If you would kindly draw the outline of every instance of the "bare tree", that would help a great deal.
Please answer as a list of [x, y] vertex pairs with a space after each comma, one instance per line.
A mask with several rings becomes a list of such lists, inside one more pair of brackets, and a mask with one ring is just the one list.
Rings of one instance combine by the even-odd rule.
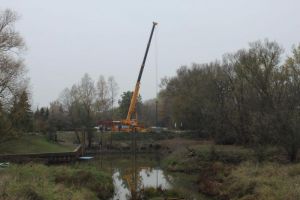
[[20, 55], [25, 48], [25, 45], [22, 38], [16, 30], [14, 26], [16, 21], [18, 18], [15, 12], [8, 10], [0, 10], [0, 122], [0, 140], [2, 141], [12, 136], [16, 135], [16, 129], [12, 122], [11, 124], [12, 119], [9, 119], [8, 115], [17, 97], [26, 91], [26, 94], [30, 94], [27, 90], [27, 85], [28, 81], [25, 75], [26, 70], [23, 64], [23, 61]]
[[14, 24], [18, 18], [15, 12], [8, 10], [0, 11], [0, 101], [3, 106], [10, 105], [13, 96], [17, 93], [25, 90], [27, 83], [25, 75], [25, 70], [20, 54], [24, 50], [25, 46], [22, 38], [16, 30], [15, 31]]
[[70, 108], [72, 103], [71, 94], [71, 92], [69, 88], [65, 88], [60, 94], [58, 100], [62, 105], [64, 110], [65, 111], [69, 111]]
[[109, 106], [109, 92], [107, 84], [105, 79], [104, 76], [101, 75], [98, 80], [96, 86], [96, 106], [97, 112], [103, 113], [104, 112], [108, 110]]
[[3, 11], [0, 11], [0, 49], [1, 53], [5, 52], [7, 53], [12, 52], [16, 53], [20, 50], [24, 48], [24, 43], [22, 38], [16, 30], [15, 31], [14, 25], [18, 18], [17, 14], [14, 12], [8, 9], [7, 9]]
[[95, 97], [95, 91], [94, 82], [88, 74], [86, 73], [81, 80], [80, 85], [79, 83], [78, 89], [80, 100], [80, 101], [82, 104], [83, 108], [83, 112], [81, 116], [85, 116], [83, 122], [84, 125], [87, 133], [88, 145], [88, 147], [91, 147], [91, 145], [93, 137], [92, 125], [93, 119], [93, 108]]
[[108, 79], [108, 88], [109, 92], [110, 104], [112, 105], [110, 105], [112, 112], [112, 117], [114, 114], [114, 104], [116, 100], [116, 96], [117, 98], [119, 88], [118, 85], [113, 76], [110, 76]]
[[78, 87], [78, 89], [80, 100], [82, 103], [88, 115], [88, 117], [91, 117], [92, 112], [92, 108], [95, 98], [95, 91], [94, 82], [88, 74], [86, 73], [81, 80], [80, 84]]
[[79, 134], [80, 130], [82, 132], [84, 131], [83, 127], [82, 116], [83, 118], [82, 111], [83, 109], [80, 100], [78, 86], [74, 84], [71, 88], [72, 89], [65, 88], [60, 95], [59, 100], [62, 104], [63, 108], [68, 114], [68, 119], [73, 130], [74, 130], [77, 142], [80, 143], [82, 142], [80, 137]]

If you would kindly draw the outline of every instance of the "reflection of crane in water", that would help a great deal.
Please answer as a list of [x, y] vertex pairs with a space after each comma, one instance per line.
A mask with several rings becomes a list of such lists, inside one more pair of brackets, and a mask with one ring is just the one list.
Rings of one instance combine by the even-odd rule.
[[[136, 200], [145, 199], [148, 191], [151, 191], [156, 188], [157, 193], [164, 196], [166, 190], [172, 188], [172, 177], [164, 173], [164, 171], [159, 167], [160, 159], [159, 155], [155, 154], [136, 154], [132, 153], [131, 155], [110, 155], [104, 159], [103, 167], [108, 170], [111, 170], [114, 185], [115, 189], [114, 193], [113, 200]], [[147, 188], [151, 188], [150, 190]]]
[[[150, 166], [140, 166], [137, 157], [137, 155], [133, 153], [130, 159], [130, 168], [128, 168], [124, 171], [123, 178], [125, 180], [131, 195], [127, 197], [131, 200], [138, 200], [143, 199], [143, 197], [144, 189], [148, 187], [154, 187], [161, 190], [161, 189], [168, 188], [168, 186], [161, 181], [162, 174], [159, 174], [159, 169], [157, 168], [153, 168]], [[161, 182], [161, 184], [158, 183]]]
[[134, 152], [133, 156], [132, 154], [131, 168], [126, 170], [124, 177], [127, 183], [131, 193], [131, 199], [134, 200], [141, 199], [139, 191], [142, 189], [142, 179], [140, 175], [139, 174], [140, 169], [137, 165], [136, 153]]
[[131, 157], [131, 167], [125, 170], [125, 175], [123, 175], [123, 179], [126, 180], [127, 184], [128, 184], [128, 188], [130, 191], [131, 195], [130, 199], [133, 200], [137, 200], [142, 199], [142, 192], [144, 188], [143, 184], [143, 180], [141, 174], [139, 173], [143, 170], [145, 170], [148, 177], [150, 167], [139, 166], [137, 162], [137, 155], [134, 151]]

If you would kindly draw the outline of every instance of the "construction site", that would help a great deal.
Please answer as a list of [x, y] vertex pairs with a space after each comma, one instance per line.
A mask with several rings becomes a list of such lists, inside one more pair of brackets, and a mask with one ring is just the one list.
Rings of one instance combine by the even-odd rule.
[[300, 102], [300, 58], [298, 2], [292, 0], [282, 1], [244, 1], [232, 0], [224, 2], [199, 0], [129, 1], [42, 1], [29, 0], [25, 2], [14, 0], [3, 0], [0, 5], [0, 200], [192, 200], [300, 200]]

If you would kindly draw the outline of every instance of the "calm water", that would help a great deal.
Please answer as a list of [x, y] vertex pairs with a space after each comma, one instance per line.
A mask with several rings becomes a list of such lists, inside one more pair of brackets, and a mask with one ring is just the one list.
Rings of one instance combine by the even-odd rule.
[[[157, 188], [159, 187], [163, 189], [167, 189], [172, 188], [171, 184], [166, 178], [162, 170], [160, 169], [154, 169], [148, 168], [146, 169], [141, 169], [138, 173], [138, 177], [140, 178], [140, 182], [137, 188], [137, 192], [138, 191], [142, 188], [152, 187]], [[129, 187], [135, 187], [133, 186], [129, 186], [128, 182], [127, 182], [126, 178], [122, 177], [120, 172], [121, 171], [117, 170], [112, 175], [114, 183], [115, 191], [114, 197], [111, 199], [116, 200], [123, 200], [128, 199], [131, 195], [131, 188]]]
[[188, 199], [207, 200], [208, 198], [204, 197], [197, 192], [196, 184], [195, 183], [197, 176], [193, 175], [188, 175], [180, 173], [169, 173], [161, 168], [161, 161], [159, 156], [151, 154], [145, 154], [141, 155], [137, 155], [136, 157], [129, 155], [110, 155], [98, 156], [84, 164], [93, 165], [100, 169], [107, 171], [111, 174], [114, 182], [115, 192], [112, 200], [125, 200], [129, 199], [134, 192], [138, 193], [141, 189], [149, 187], [165, 189], [174, 189], [181, 192], [181, 193], [185, 194], [187, 200]]

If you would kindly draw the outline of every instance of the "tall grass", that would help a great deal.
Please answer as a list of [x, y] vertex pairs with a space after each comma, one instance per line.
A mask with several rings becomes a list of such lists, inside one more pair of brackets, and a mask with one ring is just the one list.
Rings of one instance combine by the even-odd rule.
[[109, 175], [90, 167], [82, 168], [80, 169], [75, 167], [59, 166], [47, 166], [39, 164], [28, 164], [24, 165], [12, 165], [8, 168], [0, 170], [0, 199], [6, 200], [17, 199], [39, 200], [50, 199], [62, 200], [69, 199], [107, 199], [111, 197], [113, 193], [113, 186], [111, 177]]
[[250, 162], [247, 162], [242, 164], [232, 171], [228, 178], [226, 178], [221, 189], [223, 191], [223, 195], [227, 196], [230, 199], [242, 199], [253, 200], [257, 199], [264, 200], [293, 200], [300, 199], [300, 164], [293, 164], [285, 165], [273, 163], [267, 163], [258, 165]]

